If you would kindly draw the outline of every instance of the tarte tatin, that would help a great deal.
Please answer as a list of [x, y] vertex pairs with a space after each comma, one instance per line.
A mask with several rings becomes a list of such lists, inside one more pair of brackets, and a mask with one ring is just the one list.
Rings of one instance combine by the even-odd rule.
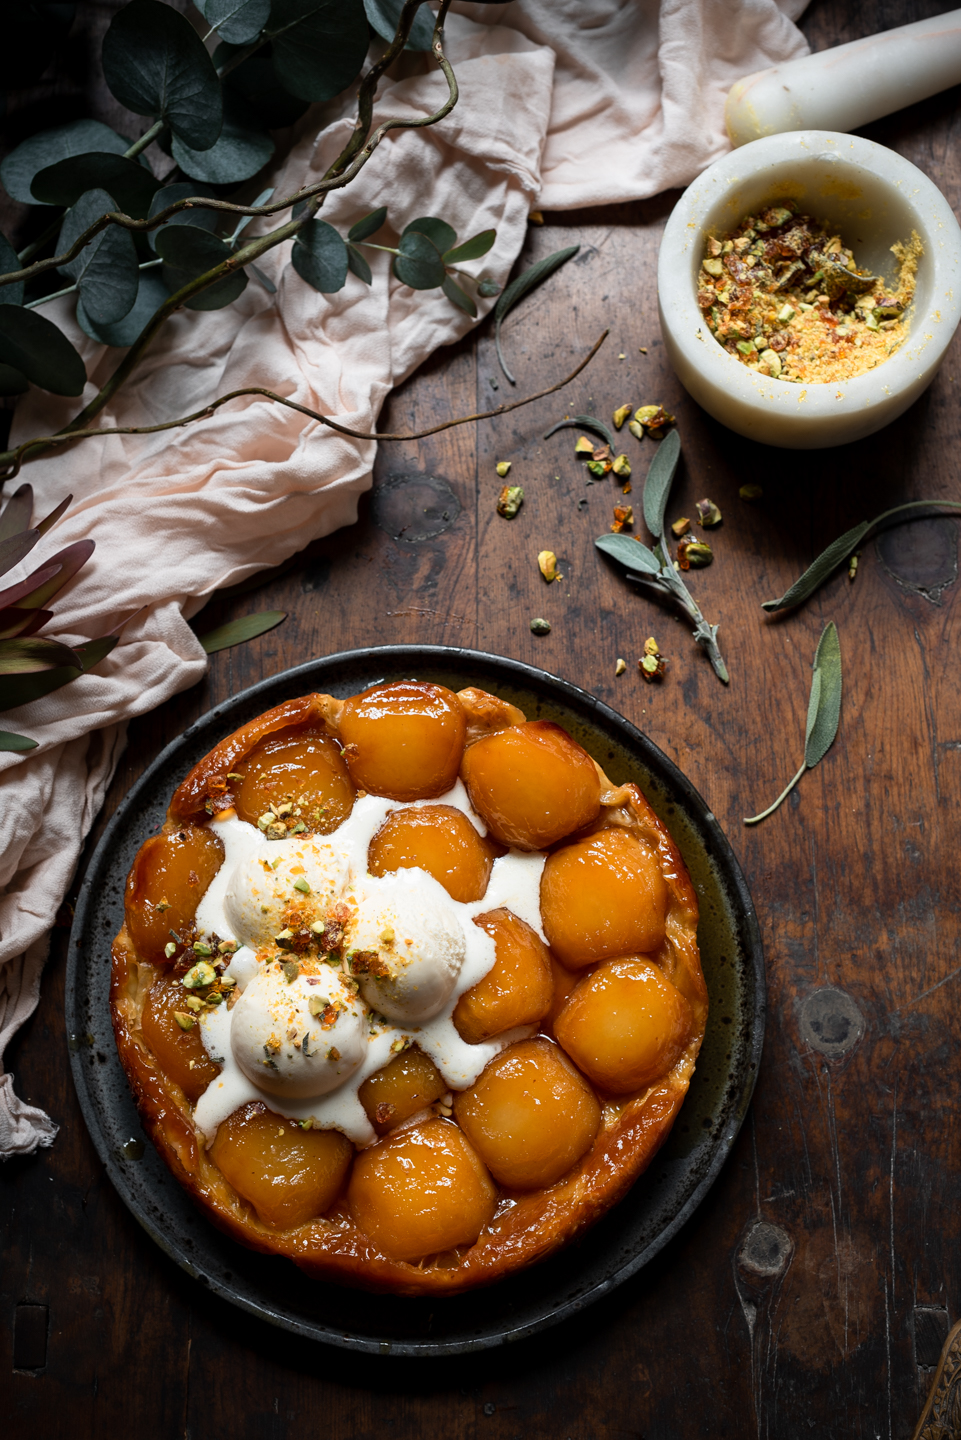
[[124, 926], [113, 945], [112, 1014], [119, 1052], [150, 1136], [176, 1177], [222, 1229], [247, 1246], [288, 1257], [314, 1277], [403, 1295], [450, 1294], [497, 1280], [565, 1246], [624, 1196], [665, 1140], [687, 1091], [706, 1025], [707, 994], [697, 949], [697, 899], [679, 851], [635, 784], [616, 785], [565, 731], [481, 690], [413, 681], [376, 686], [345, 701], [316, 693], [279, 705], [233, 733], [196, 765], [174, 794], [163, 829], [142, 845], [127, 879]]

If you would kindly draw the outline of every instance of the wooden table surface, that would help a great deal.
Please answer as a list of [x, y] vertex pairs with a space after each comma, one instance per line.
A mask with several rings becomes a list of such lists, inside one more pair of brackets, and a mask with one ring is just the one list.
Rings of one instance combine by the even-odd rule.
[[[639, 725], [691, 778], [723, 825], [742, 863], [761, 919], [770, 1003], [764, 1058], [752, 1108], [725, 1169], [693, 1219], [653, 1265], [574, 1321], [506, 1350], [432, 1363], [355, 1357], [282, 1334], [209, 1295], [154, 1246], [116, 1197], [84, 1128], [71, 1083], [62, 1011], [66, 931], [58, 931], [38, 1011], [7, 1052], [21, 1096], [48, 1109], [62, 1127], [54, 1147], [0, 1168], [4, 1236], [0, 1278], [0, 1398], [12, 1434], [255, 1439], [293, 1435], [461, 1440], [661, 1440], [681, 1436], [910, 1436], [944, 1335], [959, 1311], [961, 963], [961, 704], [957, 519], [923, 519], [866, 545], [854, 585], [842, 571], [801, 611], [772, 620], [762, 610], [834, 535], [889, 506], [915, 497], [958, 497], [958, 339], [929, 392], [882, 434], [836, 451], [788, 453], [745, 442], [700, 412], [668, 369], [658, 328], [653, 279], [660, 232], [677, 194], [642, 203], [552, 216], [531, 232], [522, 263], [577, 241], [581, 254], [504, 326], [522, 394], [565, 374], [607, 325], [612, 333], [599, 358], [568, 390], [500, 420], [382, 449], [360, 519], [246, 593], [216, 599], [199, 628], [258, 609], [286, 608], [290, 618], [268, 637], [213, 657], [206, 680], [133, 726], [105, 815], [167, 741], [221, 699], [314, 655], [388, 642], [459, 644], [530, 661], [591, 691]], [[612, 481], [588, 486], [567, 431], [544, 443], [542, 432], [560, 416], [657, 401], [677, 415], [684, 455], [672, 515], [708, 494], [724, 512], [713, 565], [690, 582], [709, 619], [717, 621], [732, 683], [721, 687], [680, 619], [634, 592], [593, 549], [620, 496]], [[495, 364], [489, 325], [438, 355], [392, 397], [381, 428], [407, 428], [495, 404], [509, 391]], [[811, 658], [827, 619], [838, 624], [846, 685], [838, 742], [777, 815], [751, 831], [741, 821], [770, 802], [800, 763]], [[920, 166], [959, 207], [955, 90], [866, 129]], [[877, 0], [856, 7], [816, 0], [801, 23], [815, 49], [938, 12], [944, 5]], [[671, 662], [662, 686], [643, 685], [635, 663], [651, 633]], [[494, 513], [502, 458], [527, 497], [512, 523]], [[625, 435], [638, 497], [654, 445]], [[556, 550], [565, 580], [547, 587], [535, 567], [541, 548]], [[755, 506], [737, 498], [748, 480], [765, 490]], [[533, 615], [551, 620], [549, 637], [530, 634]]]

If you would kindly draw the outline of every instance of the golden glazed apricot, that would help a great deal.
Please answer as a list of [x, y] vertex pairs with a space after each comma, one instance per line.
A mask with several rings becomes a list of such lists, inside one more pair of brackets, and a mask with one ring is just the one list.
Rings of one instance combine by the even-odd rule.
[[457, 778], [466, 737], [466, 716], [458, 697], [445, 687], [425, 682], [408, 681], [373, 687], [347, 701], [340, 716], [340, 733], [351, 778], [357, 787], [374, 794], [401, 801], [433, 798], [449, 790]]
[[553, 984], [550, 953], [533, 929], [507, 909], [502, 908], [475, 918], [474, 922], [494, 940], [496, 955], [494, 966], [478, 983], [459, 998], [452, 1017], [459, 1034], [467, 1043], [475, 1044], [519, 1026], [538, 1023], [549, 1012], [553, 997]]
[[585, 751], [559, 726], [549, 721], [532, 721], [508, 727], [471, 745], [464, 757], [463, 776], [473, 806], [487, 824], [495, 838], [508, 845], [528, 850], [545, 848], [591, 822], [599, 813], [601, 789], [596, 767]]
[[564, 1175], [592, 1144], [600, 1124], [601, 1110], [593, 1091], [558, 1047], [540, 1036], [508, 1047], [490, 1062], [474, 1086], [455, 1097], [454, 1112], [457, 1121], [498, 1182], [512, 1189], [531, 1189], [550, 1185]]
[[415, 1262], [427, 1256], [474, 1243], [494, 1214], [497, 1194], [488, 1172], [463, 1133], [452, 1122], [437, 1118], [395, 1133], [358, 1154], [348, 1189], [348, 1202], [354, 1224], [388, 1257]]
[[448, 1086], [432, 1061], [418, 1048], [412, 1047], [395, 1056], [385, 1067], [369, 1076], [360, 1087], [358, 1095], [372, 1125], [379, 1135], [383, 1135], [408, 1118], [432, 1104], [447, 1092]]
[[341, 1189], [353, 1155], [353, 1145], [336, 1130], [302, 1130], [299, 1125], [267, 1109], [261, 1102], [250, 1102], [234, 1112], [219, 1126], [209, 1156], [236, 1192], [253, 1206], [263, 1224], [283, 1230], [304, 1224], [327, 1211]]
[[309, 833], [330, 834], [350, 815], [354, 800], [354, 787], [338, 745], [316, 728], [305, 727], [272, 735], [260, 743], [241, 764], [243, 779], [235, 793], [235, 808], [240, 819], [255, 825], [268, 809], [288, 804], [293, 806], [288, 820], [304, 826]]
[[180, 982], [171, 975], [162, 975], [151, 985], [141, 1017], [141, 1025], [144, 1038], [162, 1071], [179, 1085], [189, 1100], [194, 1103], [221, 1071], [209, 1057], [203, 1043], [199, 1022], [185, 1004], [187, 994]]
[[606, 961], [577, 985], [557, 1017], [554, 1028], [559, 1043], [583, 1071], [604, 1091], [623, 1094], [641, 1089], [669, 1071], [682, 1054], [692, 1032], [693, 1016], [689, 1003], [654, 964], [643, 957], [629, 956]]
[[141, 846], [127, 879], [125, 895], [125, 915], [128, 934], [140, 957], [155, 964], [169, 964], [164, 950], [174, 931], [185, 940], [192, 931], [198, 903], [223, 862], [224, 852], [222, 841], [208, 829], [186, 824], [180, 830], [168, 831], [149, 839]]
[[495, 854], [493, 844], [480, 835], [464, 812], [453, 807], [435, 805], [393, 811], [372, 839], [368, 853], [368, 870], [371, 875], [379, 877], [402, 868], [420, 868], [435, 878], [456, 901], [468, 903], [481, 899], [486, 891]]
[[575, 970], [609, 957], [655, 950], [663, 941], [668, 896], [657, 855], [624, 829], [602, 830], [583, 840], [561, 848], [548, 857], [542, 875], [540, 897], [543, 927], [552, 950], [563, 965]]

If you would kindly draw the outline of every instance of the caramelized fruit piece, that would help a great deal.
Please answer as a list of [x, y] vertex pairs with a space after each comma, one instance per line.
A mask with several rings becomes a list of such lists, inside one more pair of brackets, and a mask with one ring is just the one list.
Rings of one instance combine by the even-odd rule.
[[338, 745], [320, 729], [312, 727], [281, 732], [262, 741], [238, 767], [244, 778], [236, 792], [235, 807], [240, 818], [254, 825], [269, 807], [291, 802], [294, 808], [288, 820], [295, 824], [303, 824], [309, 833], [330, 834], [349, 816], [353, 806], [354, 788]]
[[223, 843], [210, 829], [186, 824], [182, 829], [163, 833], [146, 841], [138, 853], [127, 879], [125, 898], [125, 915], [128, 932], [139, 957], [156, 964], [169, 964], [164, 952], [173, 930], [185, 938], [192, 930], [197, 906], [224, 859]]
[[359, 1088], [359, 1098], [372, 1124], [379, 1135], [383, 1135], [406, 1119], [432, 1104], [447, 1092], [448, 1087], [434, 1064], [422, 1051], [413, 1046], [399, 1054], [380, 1070], [373, 1073]]
[[489, 1064], [473, 1087], [455, 1097], [455, 1117], [496, 1179], [508, 1188], [529, 1189], [551, 1185], [570, 1169], [592, 1144], [600, 1124], [601, 1108], [591, 1088], [558, 1047], [543, 1038], [534, 1038], [508, 1047]]
[[554, 1023], [565, 1003], [568, 996], [578, 983], [581, 977], [579, 972], [573, 972], [560, 964], [552, 954], [551, 961], [553, 985], [553, 996], [551, 1008], [545, 1022], [544, 1029], [553, 1032]]
[[[155, 980], [148, 993], [142, 1012], [141, 1027], [144, 1038], [163, 1072], [181, 1088], [189, 1101], [195, 1102], [220, 1071], [220, 1067], [211, 1061], [203, 1044], [199, 1022], [185, 1004], [188, 993], [174, 976], [164, 975]], [[176, 1019], [177, 1012], [193, 1022], [186, 1031]]]
[[484, 1166], [462, 1132], [452, 1122], [436, 1118], [393, 1134], [358, 1154], [348, 1189], [348, 1201], [353, 1221], [387, 1257], [414, 1262], [461, 1245], [472, 1245], [493, 1215], [497, 1193]]
[[528, 850], [543, 849], [594, 820], [600, 809], [600, 783], [594, 763], [587, 754], [560, 726], [548, 721], [532, 721], [508, 728], [475, 743], [464, 756], [463, 775], [473, 806], [488, 825], [495, 838], [508, 845]]
[[466, 736], [466, 715], [456, 695], [443, 686], [412, 681], [374, 687], [346, 701], [340, 719], [340, 736], [346, 748], [347, 763], [355, 785], [373, 794], [404, 801], [435, 797], [449, 791], [457, 778]]
[[605, 829], [549, 855], [542, 875], [540, 895], [542, 922], [549, 944], [563, 965], [576, 969], [608, 957], [654, 950], [664, 940], [667, 891], [656, 856], [629, 833], [619, 829]]
[[219, 1127], [209, 1155], [236, 1192], [254, 1207], [261, 1221], [272, 1228], [293, 1228], [321, 1215], [330, 1207], [341, 1188], [353, 1155], [353, 1145], [336, 1130], [306, 1130], [254, 1101], [233, 1112]]
[[368, 870], [371, 875], [382, 876], [402, 868], [421, 868], [434, 877], [456, 901], [468, 903], [481, 899], [486, 891], [495, 852], [493, 845], [480, 835], [464, 812], [453, 807], [436, 805], [393, 811], [372, 839], [368, 853]]
[[690, 1037], [694, 1017], [688, 1002], [655, 965], [643, 957], [629, 956], [606, 961], [577, 985], [554, 1023], [557, 1039], [574, 1061], [600, 1088], [613, 1093], [625, 1093], [642, 1088], [667, 1072], [678, 1060]]
[[475, 918], [474, 922], [495, 940], [495, 965], [478, 983], [460, 997], [452, 1017], [459, 1034], [468, 1043], [475, 1044], [519, 1026], [537, 1023], [550, 1011], [553, 995], [550, 952], [533, 929], [507, 909], [501, 908]]

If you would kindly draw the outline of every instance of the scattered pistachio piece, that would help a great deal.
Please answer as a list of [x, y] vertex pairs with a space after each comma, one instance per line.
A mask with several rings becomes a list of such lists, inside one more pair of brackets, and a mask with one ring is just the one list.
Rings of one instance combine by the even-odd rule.
[[859, 552], [854, 552], [849, 559], [848, 574], [849, 581], [854, 582], [857, 572], [859, 560]]
[[503, 478], [507, 476], [511, 468], [511, 462], [507, 461], [501, 461], [496, 464], [496, 472], [499, 477]]
[[226, 778], [228, 780], [241, 781], [246, 777], [238, 772], [228, 772]]
[[641, 440], [644, 438], [644, 431], [642, 426], [637, 420], [631, 420], [628, 426], [629, 431], [636, 439]]
[[660, 654], [655, 637], [649, 637], [644, 643], [644, 654], [638, 662], [638, 667], [644, 680], [649, 683], [662, 679], [667, 667], [667, 660]]
[[593, 455], [595, 447], [593, 443], [585, 436], [579, 436], [575, 444], [575, 454], [586, 454]]
[[629, 460], [626, 454], [622, 453], [615, 457], [612, 463], [612, 470], [615, 475], [625, 478], [631, 476], [631, 468]]
[[714, 528], [722, 522], [722, 515], [716, 504], [711, 499], [706, 498], [695, 503], [698, 514], [698, 524], [705, 528]]
[[339, 1061], [341, 1057], [339, 1050], [335, 1047], [331, 1047], [328, 1052], [327, 1057], [328, 1061], [334, 1062]]
[[311, 887], [305, 878], [300, 878], [294, 881], [293, 887], [304, 894], [311, 894]]
[[282, 822], [277, 821], [268, 825], [266, 831], [267, 837], [274, 840], [285, 838], [287, 834], [287, 828]]
[[712, 258], [702, 261], [702, 267], [706, 273], [714, 277], [720, 277], [724, 275], [723, 263], [720, 258]]
[[624, 529], [633, 526], [633, 511], [631, 506], [615, 506], [613, 512], [614, 520], [610, 527], [612, 533], [621, 533]]
[[508, 520], [516, 516], [524, 500], [524, 489], [520, 486], [505, 486], [501, 489], [497, 504], [497, 513]]
[[777, 319], [780, 324], [787, 324], [796, 316], [796, 309], [791, 305], [787, 303], [777, 312]]
[[199, 1012], [205, 1008], [203, 1000], [196, 996], [191, 995], [186, 998], [185, 1003], [190, 1011]]
[[194, 953], [202, 957], [208, 957], [213, 953], [210, 946], [203, 942], [198, 941], [194, 943], [192, 948]]
[[222, 986], [227, 989], [230, 989], [236, 986], [236, 979], [233, 977], [228, 975], [224, 975], [221, 980]]
[[641, 346], [639, 349], [639, 353], [646, 355], [648, 352], [648, 348]]
[[281, 967], [288, 984], [292, 983], [300, 974], [300, 965], [293, 961], [285, 961]]
[[272, 811], [268, 811], [260, 817], [257, 822], [259, 828], [265, 830], [275, 821], [275, 817]]
[[682, 571], [691, 568], [703, 568], [711, 564], [714, 557], [710, 546], [705, 541], [698, 541], [692, 538], [680, 540], [678, 547], [678, 560]]
[[557, 558], [554, 552], [547, 550], [542, 550], [538, 555], [537, 559], [538, 567], [545, 581], [549, 583], [559, 578], [557, 570]]
[[188, 1031], [195, 1027], [196, 1021], [193, 1016], [181, 1011], [174, 1011], [174, 1017], [181, 1030]]
[[689, 517], [682, 517], [671, 524], [671, 530], [674, 537], [678, 539], [689, 530], [691, 522]]
[[618, 657], [616, 661], [615, 676], [619, 676], [625, 672], [627, 667], [624, 658]]
[[175, 942], [172, 941], [165, 944], [164, 951], [166, 958], [171, 959], [176, 955], [177, 946]]
[[736, 347], [739, 352], [746, 356], [752, 355], [756, 353], [756, 348], [754, 340], [741, 340], [737, 342]]
[[544, 223], [544, 217], [541, 210], [530, 210], [528, 219], [529, 223], [536, 226], [542, 226]]
[[294, 931], [288, 927], [279, 932], [274, 938], [276, 943], [281, 946], [288, 944], [294, 937]]
[[536, 617], [530, 621], [530, 629], [533, 634], [538, 635], [548, 635], [551, 631], [551, 625], [545, 618]]
[[739, 492], [739, 497], [746, 502], [751, 503], [759, 499], [763, 496], [763, 488], [759, 484], [749, 483], [740, 487]]
[[313, 1126], [313, 1117], [308, 1117], [298, 1122], [296, 1122], [302, 1130], [307, 1131], [311, 1130]]
[[613, 469], [613, 465], [610, 459], [600, 460], [595, 458], [587, 461], [587, 469], [595, 476], [602, 477], [608, 473]]
[[757, 369], [771, 378], [779, 378], [782, 371], [782, 363], [779, 355], [775, 350], [768, 348], [761, 352]]
[[625, 422], [631, 414], [632, 406], [628, 403], [617, 408], [613, 413], [613, 422], [616, 429], [620, 430]]
[[217, 977], [213, 966], [207, 960], [200, 960], [184, 974], [181, 984], [188, 990], [206, 987], [214, 983]]
[[326, 1001], [321, 997], [317, 996], [313, 996], [309, 999], [308, 1008], [310, 1014], [315, 1017], [321, 1014], [326, 1007]]
[[227, 939], [219, 943], [218, 948], [219, 953], [226, 955], [232, 955], [239, 948], [238, 941]]

